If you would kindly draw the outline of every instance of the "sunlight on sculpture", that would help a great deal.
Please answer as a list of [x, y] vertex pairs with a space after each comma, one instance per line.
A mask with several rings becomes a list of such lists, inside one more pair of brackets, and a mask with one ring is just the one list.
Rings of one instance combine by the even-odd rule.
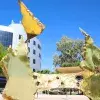
[[[7, 79], [7, 83], [5, 88], [2, 94], [2, 95], [4, 99], [5, 100], [32, 100], [34, 99], [34, 95], [36, 91], [36, 88], [32, 74], [32, 70], [29, 65], [29, 61], [27, 57], [28, 52], [27, 48], [27, 44], [24, 43], [26, 42], [22, 39], [21, 39], [17, 48], [15, 49], [17, 50], [12, 50], [12, 49], [10, 46], [8, 49], [8, 54], [3, 58], [2, 59], [0, 62], [0, 66], [1, 66], [5, 75]], [[40, 34], [44, 30], [45, 26], [35, 17], [34, 16], [27, 8], [21, 0], [18, 0], [19, 3], [22, 16], [23, 17], [21, 23], [22, 21], [22, 24], [25, 30], [27, 35], [27, 38], [26, 43], [27, 41], [27, 40], [32, 38]]]
[[46, 90], [49, 90], [53, 88], [78, 88], [76, 82], [77, 84], [77, 80], [75, 78], [76, 74], [45, 74], [33, 73], [33, 77], [34, 76], [38, 78], [34, 78], [35, 84], [38, 82], [37, 86], [36, 84], [37, 90], [38, 92]]
[[82, 55], [83, 59], [80, 65], [81, 65], [81, 68], [86, 69], [89, 71], [86, 73], [84, 73], [84, 77], [85, 76], [82, 82], [81, 83], [81, 87], [79, 87], [83, 90], [84, 94], [91, 98], [93, 100], [100, 100], [100, 48], [96, 47], [93, 43], [93, 39], [91, 38], [89, 34], [87, 34], [84, 30], [80, 28], [80, 30], [83, 34], [85, 37], [85, 43], [83, 47]]
[[90, 35], [88, 35], [85, 31], [80, 28], [80, 30], [83, 34], [85, 37], [85, 43], [83, 47], [83, 53], [82, 51], [83, 61], [81, 62], [81, 66], [93, 72], [99, 71], [100, 65], [100, 48], [96, 47], [93, 43], [94, 43], [92, 37], [91, 39]]
[[22, 20], [22, 24], [27, 34], [28, 39], [30, 39], [40, 34], [41, 34], [45, 27], [32, 13], [32, 12], [29, 11], [29, 10], [24, 4], [21, 0], [19, 0], [19, 2], [21, 13], [23, 17]]
[[15, 51], [12, 50], [12, 48], [8, 48], [8, 53], [7, 58], [6, 58], [0, 62], [4, 63], [2, 64], [6, 64], [7, 62], [8, 71], [7, 69], [8, 77], [9, 77], [5, 88], [3, 92], [3, 97], [6, 98], [11, 98], [11, 100], [33, 100], [34, 96], [33, 94], [36, 92], [36, 89], [34, 81], [32, 75], [32, 71], [29, 65], [29, 61], [27, 57], [28, 50], [27, 49], [27, 44], [23, 41], [25, 40], [21, 39], [19, 44]]
[[[3, 96], [3, 100], [34, 100], [35, 98], [35, 94], [38, 92], [51, 89], [54, 88], [80, 88], [85, 94], [86, 95], [94, 100], [100, 100], [100, 84], [99, 86], [100, 80], [100, 49], [93, 44], [93, 40], [84, 30], [80, 28], [80, 30], [83, 34], [85, 37], [85, 42], [83, 47], [82, 56], [82, 63], [81, 61], [80, 66], [83, 70], [86, 69], [87, 69], [87, 71], [83, 73], [84, 78], [80, 85], [80, 87], [77, 86], [77, 81], [75, 78], [76, 74], [41, 74], [33, 72], [30, 66], [28, 56], [27, 58], [28, 52], [27, 43], [21, 38], [17, 47], [13, 50], [10, 45], [9, 49], [8, 47], [8, 52], [6, 56], [4, 56], [0, 62], [0, 67], [2, 67], [4, 73], [7, 79], [7, 83], [3, 91], [2, 96], [0, 94], [0, 100]], [[28, 9], [21, 0], [19, 0], [19, 3], [22, 16], [22, 24], [26, 32], [27, 36], [27, 40], [28, 40], [40, 34], [41, 34], [45, 27]]]

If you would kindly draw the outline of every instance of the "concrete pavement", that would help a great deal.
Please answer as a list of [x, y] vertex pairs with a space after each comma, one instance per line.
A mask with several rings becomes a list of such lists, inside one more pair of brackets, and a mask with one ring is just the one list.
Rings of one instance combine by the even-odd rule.
[[[39, 97], [34, 100], [89, 100], [86, 96], [80, 95], [66, 95], [68, 96], [64, 95], [48, 95], [40, 94], [37, 96]], [[2, 96], [0, 94], [0, 100], [3, 100]]]
[[64, 95], [46, 95], [43, 94], [39, 95], [37, 99], [34, 100], [89, 100], [88, 97], [87, 97], [83, 95], [66, 95], [68, 96]]

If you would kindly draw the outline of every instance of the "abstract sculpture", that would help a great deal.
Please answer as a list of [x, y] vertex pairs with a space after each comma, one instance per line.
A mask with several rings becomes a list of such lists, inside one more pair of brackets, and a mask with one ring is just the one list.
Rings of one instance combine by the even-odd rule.
[[30, 13], [30, 11], [21, 0], [19, 0], [20, 9], [22, 16], [22, 21], [21, 21], [23, 26], [25, 30], [27, 35], [27, 39], [30, 39], [40, 34], [41, 34], [45, 27], [32, 13], [31, 11]]
[[28, 50], [27, 49], [27, 44], [22, 40], [24, 39], [21, 39], [19, 44], [15, 50], [11, 50], [13, 49], [9, 47], [8, 49], [8, 53], [1, 61], [1, 63], [0, 61], [2, 68], [4, 65], [7, 66], [7, 73], [8, 77], [6, 86], [3, 92], [3, 97], [7, 99], [8, 100], [33, 100], [34, 96], [33, 94], [35, 93], [36, 89], [35, 83], [33, 79], [32, 72], [32, 71], [29, 65], [29, 61], [27, 57]]
[[[0, 65], [2, 68], [5, 75], [7, 79], [7, 83], [5, 88], [3, 92], [3, 96], [4, 100], [33, 100], [34, 98], [34, 93], [36, 92], [36, 88], [34, 80], [32, 75], [32, 71], [29, 65], [29, 61], [27, 57], [28, 52], [27, 47], [27, 45], [23, 39], [21, 39], [17, 48], [15, 49], [17, 50], [12, 50], [12, 49], [10, 46], [8, 49], [8, 54], [0, 61]], [[21, 0], [18, 0], [20, 7], [21, 13], [23, 17], [21, 23], [22, 21], [22, 24], [25, 30], [27, 35], [27, 39], [26, 41], [40, 34], [44, 29], [44, 25], [35, 17], [33, 15], [27, 8]]]
[[84, 94], [91, 98], [93, 100], [100, 100], [100, 49], [93, 44], [93, 40], [85, 31], [80, 28], [80, 30], [85, 36], [85, 43], [83, 47], [83, 50], [82, 55], [83, 59], [80, 65], [81, 65], [81, 68], [89, 70], [88, 71], [88, 73], [86, 75], [84, 74], [86, 77], [85, 76], [80, 86], [81, 89], [83, 90]]
[[[7, 83], [5, 88], [2, 94], [4, 100], [34, 100], [36, 92], [46, 90], [48, 90], [52, 88], [69, 88], [73, 86], [73, 88], [78, 88], [76, 82], [77, 84], [77, 80], [75, 80], [75, 74], [71, 75], [63, 74], [44, 75], [44, 74], [33, 73], [32, 70], [29, 65], [29, 60], [27, 56], [28, 52], [27, 47], [27, 45], [23, 39], [22, 37], [21, 39], [18, 46], [17, 46], [15, 50], [14, 50], [10, 47], [8, 48], [8, 52], [6, 56], [0, 61], [0, 65], [2, 68], [5, 75], [7, 79]], [[85, 36], [85, 43], [83, 47], [82, 57], [83, 59], [80, 65], [82, 69], [87, 69], [88, 71], [88, 75], [86, 78], [85, 76], [83, 80], [81, 83], [80, 87], [86, 95], [94, 100], [100, 100], [100, 84], [99, 86], [100, 80], [100, 73], [99, 75], [100, 69], [100, 49], [93, 44], [93, 40], [85, 31], [80, 28], [80, 30]], [[27, 35], [27, 39], [26, 41], [40, 34], [41, 34], [45, 27], [27, 8], [21, 0], [19, 0], [19, 2], [21, 13], [23, 17], [22, 20], [22, 24], [25, 30]]]
[[83, 47], [82, 58], [83, 56], [83, 61], [81, 63], [81, 67], [83, 67], [93, 72], [98, 72], [100, 67], [100, 49], [93, 44], [93, 40], [85, 31], [80, 28], [80, 30], [83, 34], [84, 36], [85, 34], [85, 43]]
[[27, 49], [27, 45], [24, 41], [22, 37], [18, 45], [15, 50], [11, 50], [13, 49], [10, 47], [8, 48], [8, 52], [6, 56], [0, 61], [0, 63], [3, 68], [4, 64], [7, 68], [7, 74], [6, 72], [7, 79], [7, 83], [5, 88], [2, 94], [4, 99], [7, 100], [34, 100], [36, 92], [42, 91], [44, 90], [48, 90], [54, 88], [71, 88], [69, 87], [77, 88], [76, 84], [77, 82], [77, 80], [75, 80], [75, 75], [61, 74], [49, 74], [51, 75], [45, 74], [41, 74], [33, 72], [32, 71], [29, 65], [29, 61], [27, 57], [28, 50]]

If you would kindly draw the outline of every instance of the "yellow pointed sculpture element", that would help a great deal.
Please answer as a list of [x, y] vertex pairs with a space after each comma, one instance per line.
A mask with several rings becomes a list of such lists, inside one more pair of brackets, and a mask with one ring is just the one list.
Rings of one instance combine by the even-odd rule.
[[80, 30], [83, 34], [85, 37], [85, 41], [84, 45], [82, 49], [82, 57], [83, 59], [80, 65], [82, 65], [80, 66], [86, 69], [95, 73], [98, 73], [100, 70], [100, 66], [99, 68], [100, 64], [100, 48], [99, 48], [95, 45], [93, 40], [89, 34], [82, 29], [80, 27]]
[[88, 33], [81, 28], [79, 26], [79, 29], [81, 32], [85, 37], [85, 44], [86, 44], [90, 45], [94, 43], [93, 39], [90, 37]]
[[100, 48], [99, 48], [96, 46], [95, 45], [93, 42], [93, 40], [89, 34], [82, 29], [80, 27], [80, 30], [83, 34], [85, 37], [85, 41], [84, 45], [82, 49], [82, 57], [83, 59], [80, 65], [82, 65], [80, 66], [84, 68], [82, 69], [87, 69], [88, 71], [86, 72], [85, 70], [83, 77], [84, 77], [82, 83], [81, 81], [80, 87], [83, 91], [85, 95], [89, 97], [93, 100], [100, 100]]
[[19, 2], [21, 13], [23, 17], [22, 20], [22, 24], [27, 34], [28, 38], [29, 39], [40, 34], [40, 32], [41, 34], [45, 27], [35, 16], [34, 18], [34, 16], [24, 4], [24, 3], [19, 0]]
[[27, 44], [25, 43], [24, 43], [23, 39], [21, 39], [19, 44], [15, 50], [12, 50], [12, 48], [9, 48], [8, 51], [8, 55], [9, 61], [8, 59], [6, 63], [6, 59], [2, 61], [4, 65], [5, 64], [7, 63], [7, 68], [8, 66], [7, 73], [9, 77], [7, 81], [6, 87], [5, 88], [3, 92], [3, 96], [6, 97], [4, 96], [12, 98], [11, 100], [34, 100], [34, 95], [32, 95], [36, 92], [36, 88], [35, 83], [32, 76], [32, 70], [29, 65], [29, 61], [27, 57], [27, 52], [28, 52], [27, 48]]

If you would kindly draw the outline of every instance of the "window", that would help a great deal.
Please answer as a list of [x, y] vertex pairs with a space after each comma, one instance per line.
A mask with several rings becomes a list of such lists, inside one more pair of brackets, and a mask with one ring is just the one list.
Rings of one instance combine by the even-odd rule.
[[39, 58], [41, 58], [41, 54], [39, 52]]
[[33, 45], [36, 45], [36, 41], [33, 41]]
[[30, 53], [30, 48], [28, 46], [28, 50]]
[[35, 72], [35, 69], [33, 69], [33, 72]]
[[33, 60], [33, 64], [36, 64], [36, 60], [34, 58]]
[[21, 36], [23, 35], [19, 35], [19, 39], [21, 39]]
[[38, 43], [38, 48], [41, 49], [41, 47]]
[[33, 49], [33, 54], [36, 54], [36, 50]]
[[4, 31], [0, 31], [0, 43], [2, 43], [5, 47], [9, 47], [9, 45], [12, 45], [13, 33]]

